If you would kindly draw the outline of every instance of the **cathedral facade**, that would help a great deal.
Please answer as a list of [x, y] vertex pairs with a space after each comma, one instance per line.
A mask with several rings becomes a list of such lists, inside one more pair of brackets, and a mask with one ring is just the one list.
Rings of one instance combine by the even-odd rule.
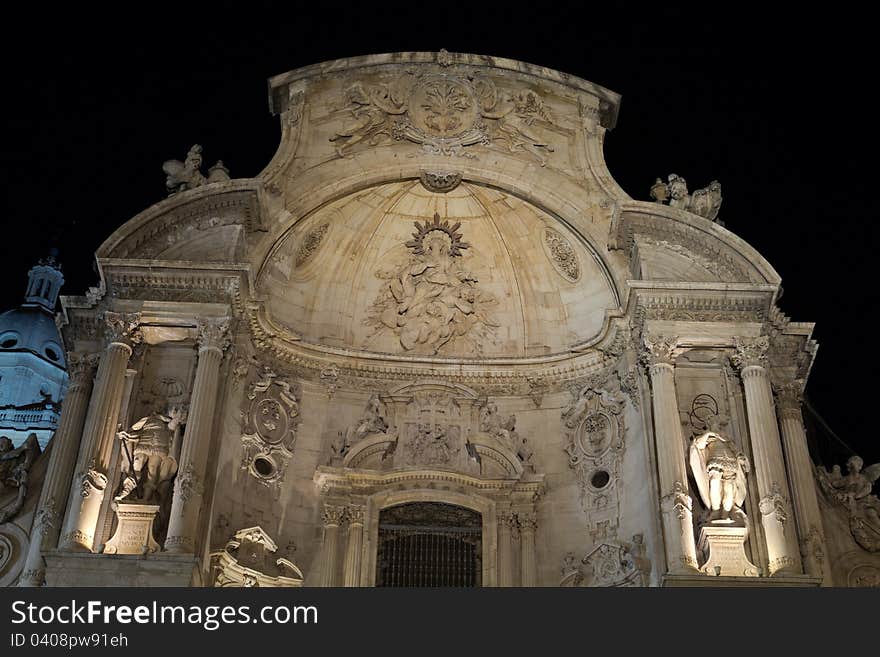
[[633, 199], [617, 185], [603, 162], [603, 135], [616, 125], [619, 95], [565, 73], [511, 60], [442, 52], [365, 56], [310, 66], [270, 79], [270, 110], [281, 119], [281, 143], [273, 159], [256, 178], [233, 179], [222, 163], [204, 167], [198, 145], [182, 160], [165, 162], [169, 196], [121, 226], [96, 252], [101, 282], [82, 297], [63, 297], [63, 334], [71, 383], [51, 449], [25, 469], [22, 452], [6, 454], [7, 498], [16, 487], [11, 468], [30, 473], [23, 507], [0, 526], [0, 583], [9, 585], [346, 586], [868, 586], [880, 583], [880, 503], [870, 492], [878, 470], [851, 459], [846, 473], [814, 467], [805, 438], [800, 399], [816, 352], [811, 323], [793, 322], [777, 308], [781, 277], [758, 252], [720, 224], [721, 187], [715, 182], [693, 192], [676, 174], [656, 182], [649, 201]]

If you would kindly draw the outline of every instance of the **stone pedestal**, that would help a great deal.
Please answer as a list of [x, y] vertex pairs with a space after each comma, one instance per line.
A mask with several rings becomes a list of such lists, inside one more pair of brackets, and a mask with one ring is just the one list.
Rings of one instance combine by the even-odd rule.
[[717, 576], [757, 577], [759, 572], [756, 566], [749, 561], [745, 553], [744, 544], [748, 532], [747, 528], [730, 524], [707, 524], [700, 529], [699, 548], [707, 560], [700, 566], [700, 571], [708, 575]]
[[104, 547], [104, 554], [146, 554], [158, 551], [159, 547], [153, 536], [153, 525], [160, 508], [158, 505], [127, 503], [114, 503], [114, 508], [118, 521], [116, 532]]

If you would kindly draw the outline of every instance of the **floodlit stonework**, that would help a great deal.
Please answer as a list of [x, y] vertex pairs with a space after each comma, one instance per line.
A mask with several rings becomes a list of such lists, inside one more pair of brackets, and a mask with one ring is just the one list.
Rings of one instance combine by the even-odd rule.
[[[22, 505], [0, 527], [0, 585], [388, 586], [611, 586], [711, 585], [876, 586], [880, 580], [880, 504], [870, 491], [879, 469], [852, 461], [848, 474], [815, 470], [807, 450], [799, 399], [816, 353], [811, 324], [790, 321], [777, 307], [781, 278], [761, 255], [722, 224], [720, 184], [691, 192], [675, 173], [644, 192], [655, 200], [633, 200], [614, 182], [602, 156], [604, 134], [616, 125], [619, 95], [570, 75], [515, 61], [441, 51], [350, 58], [299, 69], [270, 79], [270, 110], [281, 118], [281, 142], [275, 157], [255, 179], [232, 178], [222, 162], [203, 173], [200, 147], [164, 164], [168, 196], [118, 228], [96, 252], [101, 281], [83, 297], [63, 297], [62, 330], [71, 368], [68, 396], [51, 448], [32, 464]], [[6, 463], [23, 463], [18, 454], [2, 462], [4, 506], [19, 494]]]

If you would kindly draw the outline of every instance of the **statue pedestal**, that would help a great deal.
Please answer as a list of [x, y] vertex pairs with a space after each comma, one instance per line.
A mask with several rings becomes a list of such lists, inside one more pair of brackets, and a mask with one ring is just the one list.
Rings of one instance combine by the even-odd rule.
[[116, 502], [113, 508], [117, 516], [118, 524], [113, 537], [105, 544], [103, 552], [107, 554], [134, 554], [139, 555], [157, 552], [160, 546], [153, 537], [153, 526], [155, 518], [160, 509], [158, 505]]
[[757, 567], [750, 562], [745, 554], [744, 543], [748, 532], [747, 528], [730, 524], [712, 524], [704, 525], [701, 529], [698, 547], [707, 560], [698, 568], [703, 573], [714, 576], [757, 577], [759, 573]]

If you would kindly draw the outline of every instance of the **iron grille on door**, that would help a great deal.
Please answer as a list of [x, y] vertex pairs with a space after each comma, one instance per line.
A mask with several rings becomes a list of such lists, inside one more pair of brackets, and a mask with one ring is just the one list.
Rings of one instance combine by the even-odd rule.
[[475, 587], [481, 585], [481, 551], [482, 519], [480, 514], [464, 508], [440, 503], [411, 503], [385, 509], [380, 513], [376, 585], [388, 587]]

